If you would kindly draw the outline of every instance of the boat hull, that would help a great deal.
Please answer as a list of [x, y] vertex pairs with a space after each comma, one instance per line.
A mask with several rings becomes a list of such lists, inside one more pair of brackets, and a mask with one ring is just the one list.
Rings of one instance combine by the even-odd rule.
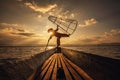
[[110, 58], [96, 55], [88, 53], [87, 53], [80, 51], [73, 50], [69, 49], [62, 48], [61, 51], [67, 58], [80, 67], [92, 77], [93, 79], [98, 80], [120, 80], [120, 60]]
[[20, 61], [16, 61], [15, 59], [7, 60], [0, 60], [0, 62], [3, 62], [3, 64], [0, 64], [0, 80], [27, 80], [34, 72], [35, 74], [35, 71], [39, 70], [47, 59], [52, 55], [57, 52], [57, 53], [59, 52], [63, 53], [64, 56], [78, 66], [86, 72], [89, 76], [95, 80], [120, 80], [119, 74], [120, 72], [120, 60], [104, 57], [96, 55], [95, 55], [88, 53], [77, 51], [69, 49], [62, 48], [58, 50], [59, 49], [55, 48], [54, 49], [44, 52], [41, 53], [34, 56], [29, 59]]

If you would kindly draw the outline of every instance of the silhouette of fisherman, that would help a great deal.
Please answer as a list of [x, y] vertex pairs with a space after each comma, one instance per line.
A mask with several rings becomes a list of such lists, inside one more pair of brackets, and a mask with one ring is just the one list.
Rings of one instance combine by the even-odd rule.
[[59, 28], [58, 29], [59, 26], [57, 24], [57, 29], [55, 30], [53, 30], [53, 28], [48, 29], [48, 33], [51, 33], [51, 35], [48, 40], [49, 42], [50, 38], [51, 40], [53, 36], [57, 37], [57, 49], [60, 45], [60, 39], [63, 37], [69, 37], [70, 35], [71, 34], [66, 34], [60, 33], [58, 32]]

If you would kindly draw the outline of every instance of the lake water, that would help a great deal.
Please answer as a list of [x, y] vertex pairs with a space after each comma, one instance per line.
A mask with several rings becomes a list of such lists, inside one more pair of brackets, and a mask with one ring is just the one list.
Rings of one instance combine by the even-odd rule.
[[[0, 47], [0, 59], [5, 59], [18, 58], [22, 59], [31, 58], [29, 57], [36, 55], [34, 54], [39, 54], [39, 53], [44, 51], [45, 48], [43, 47]], [[89, 53], [103, 56], [117, 59], [120, 59], [120, 46], [104, 46], [98, 45], [100, 46], [86, 46], [72, 47], [63, 47], [66, 48], [75, 50], [82, 51]], [[54, 47], [50, 46], [47, 48], [50, 49]]]

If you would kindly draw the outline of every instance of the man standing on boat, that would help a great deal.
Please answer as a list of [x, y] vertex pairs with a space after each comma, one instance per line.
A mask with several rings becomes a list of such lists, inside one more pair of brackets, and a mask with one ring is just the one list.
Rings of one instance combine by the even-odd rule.
[[48, 33], [50, 33], [51, 34], [48, 40], [49, 42], [50, 38], [51, 40], [53, 36], [57, 37], [57, 47], [61, 46], [60, 45], [60, 39], [63, 37], [69, 37], [70, 35], [71, 34], [66, 34], [60, 33], [58, 32], [59, 28], [58, 29], [59, 26], [57, 24], [57, 29], [55, 30], [52, 28], [48, 29]]

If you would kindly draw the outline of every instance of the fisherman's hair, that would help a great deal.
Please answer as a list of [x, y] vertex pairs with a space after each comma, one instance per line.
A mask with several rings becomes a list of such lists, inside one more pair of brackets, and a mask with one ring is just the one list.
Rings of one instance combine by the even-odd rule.
[[48, 32], [52, 31], [53, 29], [54, 28], [50, 28], [49, 30], [48, 28]]

